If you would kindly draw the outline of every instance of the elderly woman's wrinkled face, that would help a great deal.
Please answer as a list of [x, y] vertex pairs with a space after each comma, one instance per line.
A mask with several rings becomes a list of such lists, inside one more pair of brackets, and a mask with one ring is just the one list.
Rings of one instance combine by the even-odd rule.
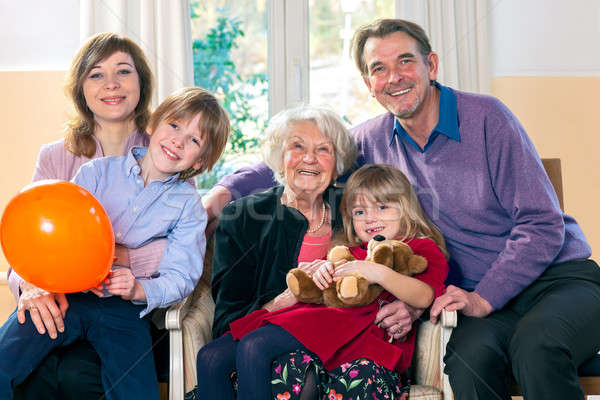
[[286, 141], [283, 156], [283, 174], [288, 188], [298, 195], [302, 193], [321, 193], [325, 190], [335, 177], [336, 157], [333, 143], [321, 133], [315, 123], [308, 122], [299, 122], [292, 125], [290, 135]]

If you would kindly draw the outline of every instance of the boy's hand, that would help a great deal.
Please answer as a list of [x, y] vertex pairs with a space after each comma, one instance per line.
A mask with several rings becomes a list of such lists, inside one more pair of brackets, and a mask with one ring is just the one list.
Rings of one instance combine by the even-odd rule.
[[[104, 288], [111, 294], [119, 296], [125, 300], [147, 301], [146, 300], [145, 292], [141, 284], [137, 281], [129, 268], [120, 268], [111, 271], [106, 279], [102, 283], [104, 284]], [[102, 289], [102, 285], [100, 285], [95, 288], [89, 289], [101, 298], [103, 296]]]
[[57, 339], [57, 332], [65, 332], [64, 319], [69, 305], [65, 295], [61, 293], [51, 293], [37, 287], [27, 282], [23, 281], [21, 284], [21, 295], [18, 302], [17, 315], [18, 322], [22, 324], [26, 322], [26, 315], [25, 311], [28, 310], [32, 321], [40, 334], [45, 334], [47, 332], [52, 339]]

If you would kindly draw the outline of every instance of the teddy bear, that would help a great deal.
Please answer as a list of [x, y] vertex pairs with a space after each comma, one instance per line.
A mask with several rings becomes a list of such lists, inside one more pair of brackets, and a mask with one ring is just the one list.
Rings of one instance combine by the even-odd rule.
[[[356, 272], [349, 273], [324, 290], [319, 289], [309, 274], [298, 268], [294, 268], [287, 273], [286, 280], [288, 287], [298, 301], [307, 303], [324, 304], [330, 307], [337, 307], [360, 306], [369, 304], [377, 298], [384, 289], [378, 284], [370, 284], [364, 276]], [[406, 243], [396, 240], [388, 240], [381, 235], [377, 235], [368, 242], [366, 261], [370, 261], [387, 266], [400, 273], [410, 276], [423, 272], [427, 267], [427, 262], [425, 258], [414, 254], [411, 248]], [[329, 252], [327, 258], [336, 268], [348, 261], [355, 260], [347, 246], [335, 246]]]

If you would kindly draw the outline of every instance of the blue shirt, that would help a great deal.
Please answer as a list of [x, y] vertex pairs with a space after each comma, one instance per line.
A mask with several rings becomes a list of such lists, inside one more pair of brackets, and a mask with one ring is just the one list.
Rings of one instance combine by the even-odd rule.
[[394, 119], [394, 128], [392, 137], [389, 146], [393, 146], [395, 136], [399, 139], [405, 140], [417, 148], [420, 152], [424, 152], [428, 149], [440, 133], [460, 143], [460, 137], [458, 121], [457, 102], [456, 94], [450, 88], [441, 85], [437, 82], [435, 82], [436, 87], [440, 90], [440, 98], [438, 122], [431, 133], [425, 146], [422, 150], [415, 141], [407, 133], [397, 119]]
[[147, 299], [147, 306], [140, 314], [140, 318], [157, 307], [165, 307], [180, 301], [192, 292], [202, 273], [206, 242], [204, 233], [207, 220], [207, 214], [194, 187], [189, 183], [178, 179], [178, 174], [172, 176], [163, 181], [154, 181], [145, 186], [137, 160], [142, 158], [148, 149], [141, 147], [133, 147], [127, 156], [98, 158], [83, 165], [72, 181], [84, 188], [97, 198], [106, 211], [111, 221], [115, 236], [115, 242], [130, 248], [137, 248], [155, 239], [167, 237], [168, 243], [157, 272], [149, 276], [136, 278], [143, 286]]

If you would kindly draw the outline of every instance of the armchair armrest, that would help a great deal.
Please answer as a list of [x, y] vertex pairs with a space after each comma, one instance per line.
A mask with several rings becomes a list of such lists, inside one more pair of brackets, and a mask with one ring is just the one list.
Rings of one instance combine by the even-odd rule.
[[165, 314], [165, 328], [169, 330], [170, 353], [169, 382], [169, 399], [183, 399], [185, 394], [184, 390], [183, 341], [183, 320], [188, 313], [192, 302], [192, 294], [181, 302], [170, 307]]
[[444, 394], [444, 399], [453, 399], [453, 396], [448, 377], [444, 372], [444, 358], [446, 351], [446, 347], [450, 337], [453, 328], [457, 326], [457, 311], [448, 311], [444, 309], [441, 314], [440, 325], [441, 323], [440, 342], [440, 357], [439, 361], [440, 365], [440, 372], [442, 379], [442, 390]]

